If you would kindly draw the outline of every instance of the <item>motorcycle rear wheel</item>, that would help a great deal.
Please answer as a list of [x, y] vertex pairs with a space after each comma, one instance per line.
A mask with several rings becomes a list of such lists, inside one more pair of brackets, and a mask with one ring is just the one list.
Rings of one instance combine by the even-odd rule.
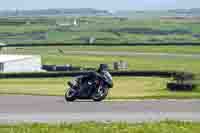
[[65, 99], [66, 101], [70, 101], [71, 102], [76, 100], [76, 97], [72, 94], [74, 93], [72, 89], [70, 87], [65, 94]]

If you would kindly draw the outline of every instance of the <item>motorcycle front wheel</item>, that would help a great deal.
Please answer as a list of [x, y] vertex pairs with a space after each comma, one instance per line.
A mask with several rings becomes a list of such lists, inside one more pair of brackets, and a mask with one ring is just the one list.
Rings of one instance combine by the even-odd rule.
[[65, 100], [67, 101], [71, 101], [71, 102], [76, 100], [76, 98], [74, 94], [75, 94], [75, 90], [74, 90], [71, 88], [70, 88], [66, 91], [65, 96]]
[[98, 88], [97, 92], [92, 96], [93, 101], [99, 102], [103, 100], [107, 97], [109, 89], [108, 87], [100, 87], [102, 88]]

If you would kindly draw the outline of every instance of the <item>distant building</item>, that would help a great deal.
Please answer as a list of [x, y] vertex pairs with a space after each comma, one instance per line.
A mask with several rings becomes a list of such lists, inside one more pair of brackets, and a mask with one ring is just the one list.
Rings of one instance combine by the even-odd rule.
[[56, 26], [62, 27], [71, 26], [71, 24], [69, 23], [56, 23]]
[[6, 44], [0, 42], [0, 49], [6, 46]]
[[6, 46], [6, 44], [0, 42], [0, 47]]
[[78, 24], [77, 20], [75, 19], [73, 23], [74, 26], [77, 26]]
[[89, 40], [89, 44], [91, 44], [95, 43], [96, 39], [95, 37], [90, 37]]
[[32, 23], [30, 21], [26, 21], [26, 25], [30, 25]]
[[72, 23], [72, 20], [71, 22], [61, 23], [56, 23], [56, 26], [60, 27], [64, 27], [77, 26], [79, 25], [79, 21], [76, 19], [74, 19]]
[[2, 53], [3, 49], [6, 45], [6, 44], [0, 42], [0, 53]]
[[41, 58], [40, 56], [26, 55], [0, 55], [0, 72], [37, 72], [42, 71]]

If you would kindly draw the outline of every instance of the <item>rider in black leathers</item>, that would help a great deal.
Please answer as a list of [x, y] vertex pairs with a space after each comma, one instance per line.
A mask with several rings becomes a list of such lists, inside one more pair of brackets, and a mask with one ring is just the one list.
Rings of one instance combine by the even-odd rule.
[[[96, 71], [98, 72], [91, 72], [89, 73], [81, 79], [81, 82], [85, 82], [83, 81], [86, 80], [95, 81], [95, 80], [100, 78], [103, 79], [108, 82], [111, 83], [110, 86], [111, 87], [113, 87], [112, 78], [109, 72], [108, 73], [108, 69], [107, 65], [101, 64], [98, 70]], [[85, 87], [87, 86], [84, 86], [79, 89], [81, 89], [80, 92], [85, 91], [85, 89], [91, 89], [87, 87], [89, 86]]]

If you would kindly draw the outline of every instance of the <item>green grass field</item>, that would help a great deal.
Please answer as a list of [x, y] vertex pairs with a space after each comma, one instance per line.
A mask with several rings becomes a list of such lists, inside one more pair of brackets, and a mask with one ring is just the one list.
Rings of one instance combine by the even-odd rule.
[[[81, 38], [96, 37], [96, 43], [116, 43], [114, 44], [123, 43], [150, 42], [199, 42], [200, 40], [199, 34], [200, 30], [198, 23], [193, 21], [192, 19], [187, 21], [181, 20], [167, 20], [153, 19], [155, 20], [149, 19], [128, 19], [120, 20], [119, 18], [105, 17], [80, 17], [80, 26], [57, 26], [60, 24], [67, 24], [72, 22], [74, 18], [67, 17], [69, 18], [64, 17], [45, 18], [44, 16], [45, 23], [38, 18], [33, 18], [35, 17], [29, 18], [23, 18], [21, 21], [25, 23], [28, 21], [35, 21], [31, 24], [26, 24], [14, 25], [15, 23], [19, 21], [19, 18], [14, 18], [10, 20], [3, 20], [6, 18], [0, 18], [0, 35], [3, 33], [25, 33], [38, 32], [42, 31], [47, 32], [47, 38], [39, 40], [37, 39], [30, 39], [33, 37], [27, 37], [28, 40], [24, 41], [21, 39], [20, 41], [20, 35], [11, 37], [15, 40], [11, 40], [9, 35], [0, 37], [3, 42], [11, 44], [32, 43], [89, 43], [79, 39]], [[123, 31], [123, 29], [131, 29], [131, 31]], [[8, 25], [6, 25], [6, 21], [9, 21]], [[198, 33], [197, 37], [193, 35]], [[13, 26], [9, 23], [13, 22]], [[118, 32], [112, 32], [116, 30]]]
[[[170, 80], [168, 79], [157, 78], [131, 77], [114, 77], [114, 88], [112, 88], [109, 94], [108, 99], [135, 99], [140, 98], [138, 99], [149, 98], [181, 98], [200, 98], [200, 88], [198, 88], [192, 92], [171, 92], [166, 89], [166, 83]], [[21, 94], [40, 95], [54, 95], [63, 96], [67, 88], [67, 81], [71, 80], [73, 78], [45, 78], [41, 79], [1, 79], [0, 82], [1, 86], [0, 87], [0, 94]]]
[[0, 128], [0, 132], [5, 133], [56, 133], [87, 133], [137, 133], [196, 133], [200, 132], [200, 123], [190, 122], [184, 122], [166, 121], [162, 121], [164, 122], [159, 122], [141, 123], [131, 124], [120, 122], [122, 123], [107, 123], [109, 124], [103, 123], [98, 123], [90, 122], [84, 123], [68, 124], [62, 123], [64, 124], [40, 124], [36, 123], [32, 124], [21, 124], [9, 126], [10, 125], [1, 125]]
[[19, 25], [14, 26], [16, 25], [9, 26], [11, 25], [5, 26], [7, 25], [1, 26], [0, 27], [0, 33], [24, 33], [33, 32], [42, 31], [46, 31], [48, 30], [48, 26], [43, 24], [34, 24], [30, 25], [24, 25], [18, 26]]

